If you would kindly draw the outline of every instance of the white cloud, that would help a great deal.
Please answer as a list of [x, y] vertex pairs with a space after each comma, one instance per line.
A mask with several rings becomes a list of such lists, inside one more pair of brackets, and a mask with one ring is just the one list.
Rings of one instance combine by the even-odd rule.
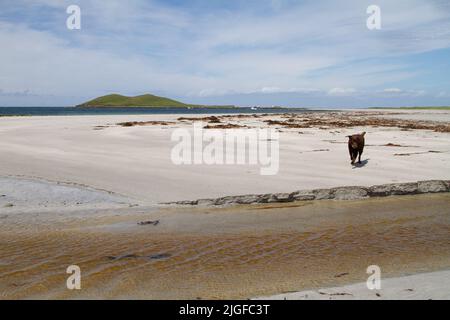
[[310, 88], [290, 88], [270, 87], [263, 87], [263, 88], [249, 92], [247, 93], [264, 93], [268, 94], [275, 93], [300, 93], [304, 94], [315, 93], [319, 91], [318, 89]]
[[386, 88], [381, 92], [389, 95], [404, 96], [416, 97], [426, 95], [426, 91], [424, 90], [404, 90], [397, 88]]
[[401, 89], [397, 88], [386, 88], [388, 89], [384, 89], [383, 92], [388, 93], [402, 93], [403, 91]]
[[234, 95], [239, 94], [263, 94], [286, 93], [309, 94], [318, 93], [322, 91], [314, 88], [283, 88], [272, 86], [265, 86], [265, 87], [253, 89], [251, 90], [245, 91], [227, 90], [223, 90], [215, 88], [201, 90], [200, 92], [190, 92], [189, 96], [193, 96], [197, 95], [201, 97], [220, 96], [234, 94]]
[[346, 96], [355, 94], [358, 91], [354, 88], [333, 88], [327, 93], [330, 95], [337, 95]]
[[[0, 43], [7, 43], [0, 51], [0, 87], [9, 92], [21, 92], [25, 90], [47, 95], [94, 96], [113, 91], [126, 93], [161, 92], [178, 95], [216, 96], [239, 93], [296, 93], [307, 94], [315, 92], [336, 96], [351, 96], [383, 86], [394, 86], [388, 90], [396, 89], [397, 83], [417, 76], [418, 72], [406, 62], [401, 65], [386, 62], [381, 59], [450, 47], [450, 9], [437, 0], [419, 0], [377, 1], [382, 11], [383, 26], [381, 31], [370, 31], [365, 27], [366, 9], [360, 0], [309, 2], [287, 5], [280, 0], [272, 1], [274, 12], [257, 15], [252, 7], [235, 11], [219, 10], [202, 13], [165, 5], [160, 2], [137, 0], [123, 1], [111, 0], [106, 3], [92, 0], [79, 0], [82, 11], [82, 31], [73, 33], [64, 29], [65, 7], [70, 1], [47, 0], [43, 1], [17, 0], [8, 6], [17, 6], [25, 12], [40, 5], [47, 5], [62, 13], [46, 22], [53, 27], [38, 29], [24, 23], [0, 21]], [[385, 94], [400, 93], [385, 90]], [[411, 96], [413, 91], [403, 90]]]

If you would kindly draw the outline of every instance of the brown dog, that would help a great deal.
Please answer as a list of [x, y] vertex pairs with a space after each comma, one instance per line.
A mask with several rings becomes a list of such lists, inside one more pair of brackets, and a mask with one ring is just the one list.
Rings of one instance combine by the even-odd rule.
[[365, 137], [366, 132], [364, 132], [360, 134], [356, 134], [348, 136], [347, 137], [349, 138], [348, 145], [351, 161], [351, 165], [355, 164], [356, 158], [359, 156], [358, 162], [360, 165], [361, 161], [361, 156], [363, 152], [365, 144], [365, 140], [364, 135]]

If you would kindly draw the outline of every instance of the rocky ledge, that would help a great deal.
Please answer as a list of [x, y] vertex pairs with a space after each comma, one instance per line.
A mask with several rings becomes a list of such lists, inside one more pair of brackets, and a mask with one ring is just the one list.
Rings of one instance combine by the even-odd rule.
[[302, 190], [289, 193], [281, 193], [254, 195], [248, 195], [230, 196], [212, 199], [202, 199], [190, 201], [180, 201], [164, 203], [174, 205], [219, 206], [228, 205], [249, 204], [278, 203], [300, 201], [323, 200], [356, 200], [375, 197], [383, 197], [397, 195], [408, 195], [434, 193], [450, 192], [450, 180], [430, 180], [407, 183], [397, 183], [378, 185], [368, 187], [352, 186], [338, 187], [327, 189], [322, 189]]

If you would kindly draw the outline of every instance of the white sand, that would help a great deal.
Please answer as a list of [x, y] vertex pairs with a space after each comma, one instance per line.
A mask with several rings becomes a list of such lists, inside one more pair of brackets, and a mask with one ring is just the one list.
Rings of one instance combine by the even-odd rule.
[[282, 294], [271, 296], [256, 298], [256, 300], [349, 300], [353, 299], [360, 300], [388, 300], [392, 299], [399, 300], [426, 300], [430, 299], [437, 300], [446, 300], [450, 299], [450, 270], [441, 271], [394, 278], [384, 279], [381, 280], [381, 290], [369, 290], [365, 282], [339, 287]]
[[380, 112], [391, 113], [393, 114], [389, 114], [383, 115], [383, 118], [392, 118], [408, 120], [427, 121], [446, 122], [450, 122], [450, 110], [438, 109], [433, 110], [419, 109], [364, 109], [359, 111], [367, 112], [371, 112], [375, 111]]
[[12, 177], [0, 177], [0, 213], [16, 213], [53, 211], [61, 211], [85, 209], [100, 209], [109, 208], [128, 207], [130, 204], [126, 198], [100, 190], [91, 189], [84, 186], [60, 184], [40, 180]]
[[[0, 118], [0, 176], [22, 176], [83, 185], [120, 194], [142, 204], [151, 204], [161, 202], [257, 193], [288, 192], [301, 189], [355, 185], [366, 185], [434, 179], [450, 179], [450, 134], [421, 130], [404, 131], [394, 128], [312, 129], [282, 129], [280, 136], [280, 170], [276, 176], [260, 176], [260, 166], [243, 165], [174, 165], [170, 158], [172, 147], [176, 144], [170, 140], [173, 129], [178, 127], [193, 128], [189, 123], [164, 126], [125, 127], [113, 126], [96, 131], [93, 127], [128, 121], [173, 120], [181, 115], [112, 115], [106, 116], [18, 117]], [[357, 168], [350, 166], [345, 135], [367, 130], [365, 153], [362, 158], [368, 162], [363, 167]], [[427, 117], [442, 117], [441, 113], [429, 111]], [[394, 156], [395, 153], [406, 153], [425, 152], [408, 156]], [[401, 144], [409, 147], [385, 147], [387, 143]], [[254, 126], [255, 119], [243, 120]], [[431, 150], [443, 153], [426, 153]]]

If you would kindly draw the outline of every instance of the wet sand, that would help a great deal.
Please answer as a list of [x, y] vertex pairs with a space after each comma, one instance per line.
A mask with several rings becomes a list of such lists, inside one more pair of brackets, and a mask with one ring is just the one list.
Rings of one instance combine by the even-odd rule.
[[[115, 299], [128, 298], [151, 299], [215, 299], [234, 298], [241, 299], [336, 286], [367, 281], [366, 267], [375, 264], [381, 266], [383, 277], [396, 277], [410, 274], [450, 269], [450, 194], [430, 194], [351, 201], [328, 201], [246, 206], [223, 208], [132, 208], [93, 210], [89, 212], [82, 210], [60, 215], [50, 212], [27, 214], [2, 214], [0, 228], [0, 299], [28, 298], [95, 299], [102, 298]], [[66, 268], [73, 264], [80, 266], [82, 274], [82, 290], [72, 291], [66, 289]], [[157, 225], [138, 225], [139, 221], [160, 221]]]

